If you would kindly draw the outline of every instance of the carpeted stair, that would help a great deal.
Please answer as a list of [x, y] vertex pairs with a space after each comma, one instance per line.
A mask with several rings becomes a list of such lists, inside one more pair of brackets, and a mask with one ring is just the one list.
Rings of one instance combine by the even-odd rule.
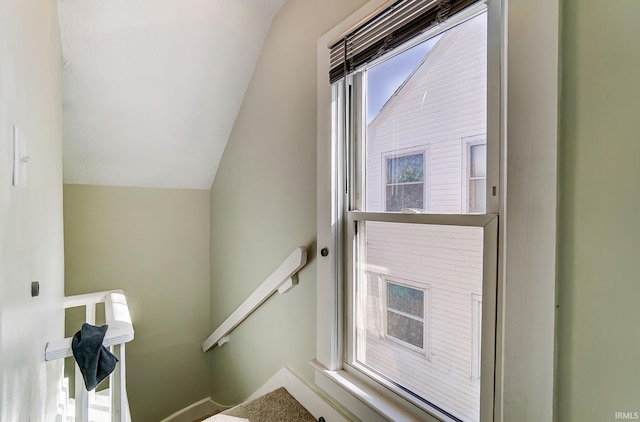
[[293, 397], [288, 392], [285, 388], [281, 387], [256, 399], [227, 410], [204, 420], [207, 422], [239, 422], [243, 421], [256, 422], [318, 422], [318, 420]]

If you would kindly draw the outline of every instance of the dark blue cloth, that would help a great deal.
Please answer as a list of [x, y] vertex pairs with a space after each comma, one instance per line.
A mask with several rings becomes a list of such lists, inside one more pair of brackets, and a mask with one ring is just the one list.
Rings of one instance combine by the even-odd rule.
[[72, 348], [73, 354], [84, 379], [85, 385], [88, 391], [92, 390], [115, 369], [116, 363], [118, 360], [102, 343], [109, 325], [98, 327], [83, 322], [81, 330], [76, 333], [72, 340]]

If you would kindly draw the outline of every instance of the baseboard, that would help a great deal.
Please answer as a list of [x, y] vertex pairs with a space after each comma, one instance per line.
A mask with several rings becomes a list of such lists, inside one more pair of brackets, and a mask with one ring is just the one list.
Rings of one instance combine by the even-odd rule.
[[205, 415], [209, 414], [222, 409], [214, 403], [210, 398], [205, 398], [179, 411], [160, 421], [161, 422], [191, 422]]

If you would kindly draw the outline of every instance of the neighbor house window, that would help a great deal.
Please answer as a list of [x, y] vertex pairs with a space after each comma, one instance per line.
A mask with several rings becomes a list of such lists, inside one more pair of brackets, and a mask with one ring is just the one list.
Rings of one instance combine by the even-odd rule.
[[487, 174], [486, 155], [486, 143], [469, 143], [467, 146], [467, 194], [467, 210], [471, 213], [483, 213], [486, 209], [486, 178]]
[[415, 288], [408, 285], [390, 281], [386, 281], [386, 294], [385, 333], [387, 337], [410, 349], [421, 351], [425, 351], [429, 336], [428, 327], [427, 309], [428, 303], [428, 290], [425, 288]]
[[424, 193], [425, 189], [424, 176], [424, 168], [425, 162], [423, 153], [417, 154], [386, 158], [386, 211], [400, 211], [404, 208], [415, 209], [420, 210], [424, 209]]

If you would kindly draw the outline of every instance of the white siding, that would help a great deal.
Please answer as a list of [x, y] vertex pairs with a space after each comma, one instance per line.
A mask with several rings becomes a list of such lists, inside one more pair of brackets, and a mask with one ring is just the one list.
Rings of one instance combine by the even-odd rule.
[[[360, 294], [366, 295], [366, 326], [366, 339], [360, 332], [358, 357], [371, 367], [402, 381], [405, 386], [465, 421], [477, 421], [479, 417], [479, 380], [472, 377], [472, 294], [481, 295], [482, 285], [483, 234], [481, 228], [413, 225], [368, 222], [366, 229], [367, 284], [359, 287]], [[366, 210], [371, 211], [385, 211], [386, 157], [425, 151], [425, 211], [436, 213], [459, 213], [467, 210], [463, 200], [464, 167], [463, 138], [486, 134], [486, 44], [482, 35], [486, 33], [486, 16], [482, 15], [456, 27], [443, 36], [422, 64], [369, 125], [368, 136], [366, 191]], [[429, 290], [428, 314], [425, 318], [425, 335], [429, 336], [429, 350], [421, 353], [384, 338], [384, 277], [394, 280], [406, 280]]]

